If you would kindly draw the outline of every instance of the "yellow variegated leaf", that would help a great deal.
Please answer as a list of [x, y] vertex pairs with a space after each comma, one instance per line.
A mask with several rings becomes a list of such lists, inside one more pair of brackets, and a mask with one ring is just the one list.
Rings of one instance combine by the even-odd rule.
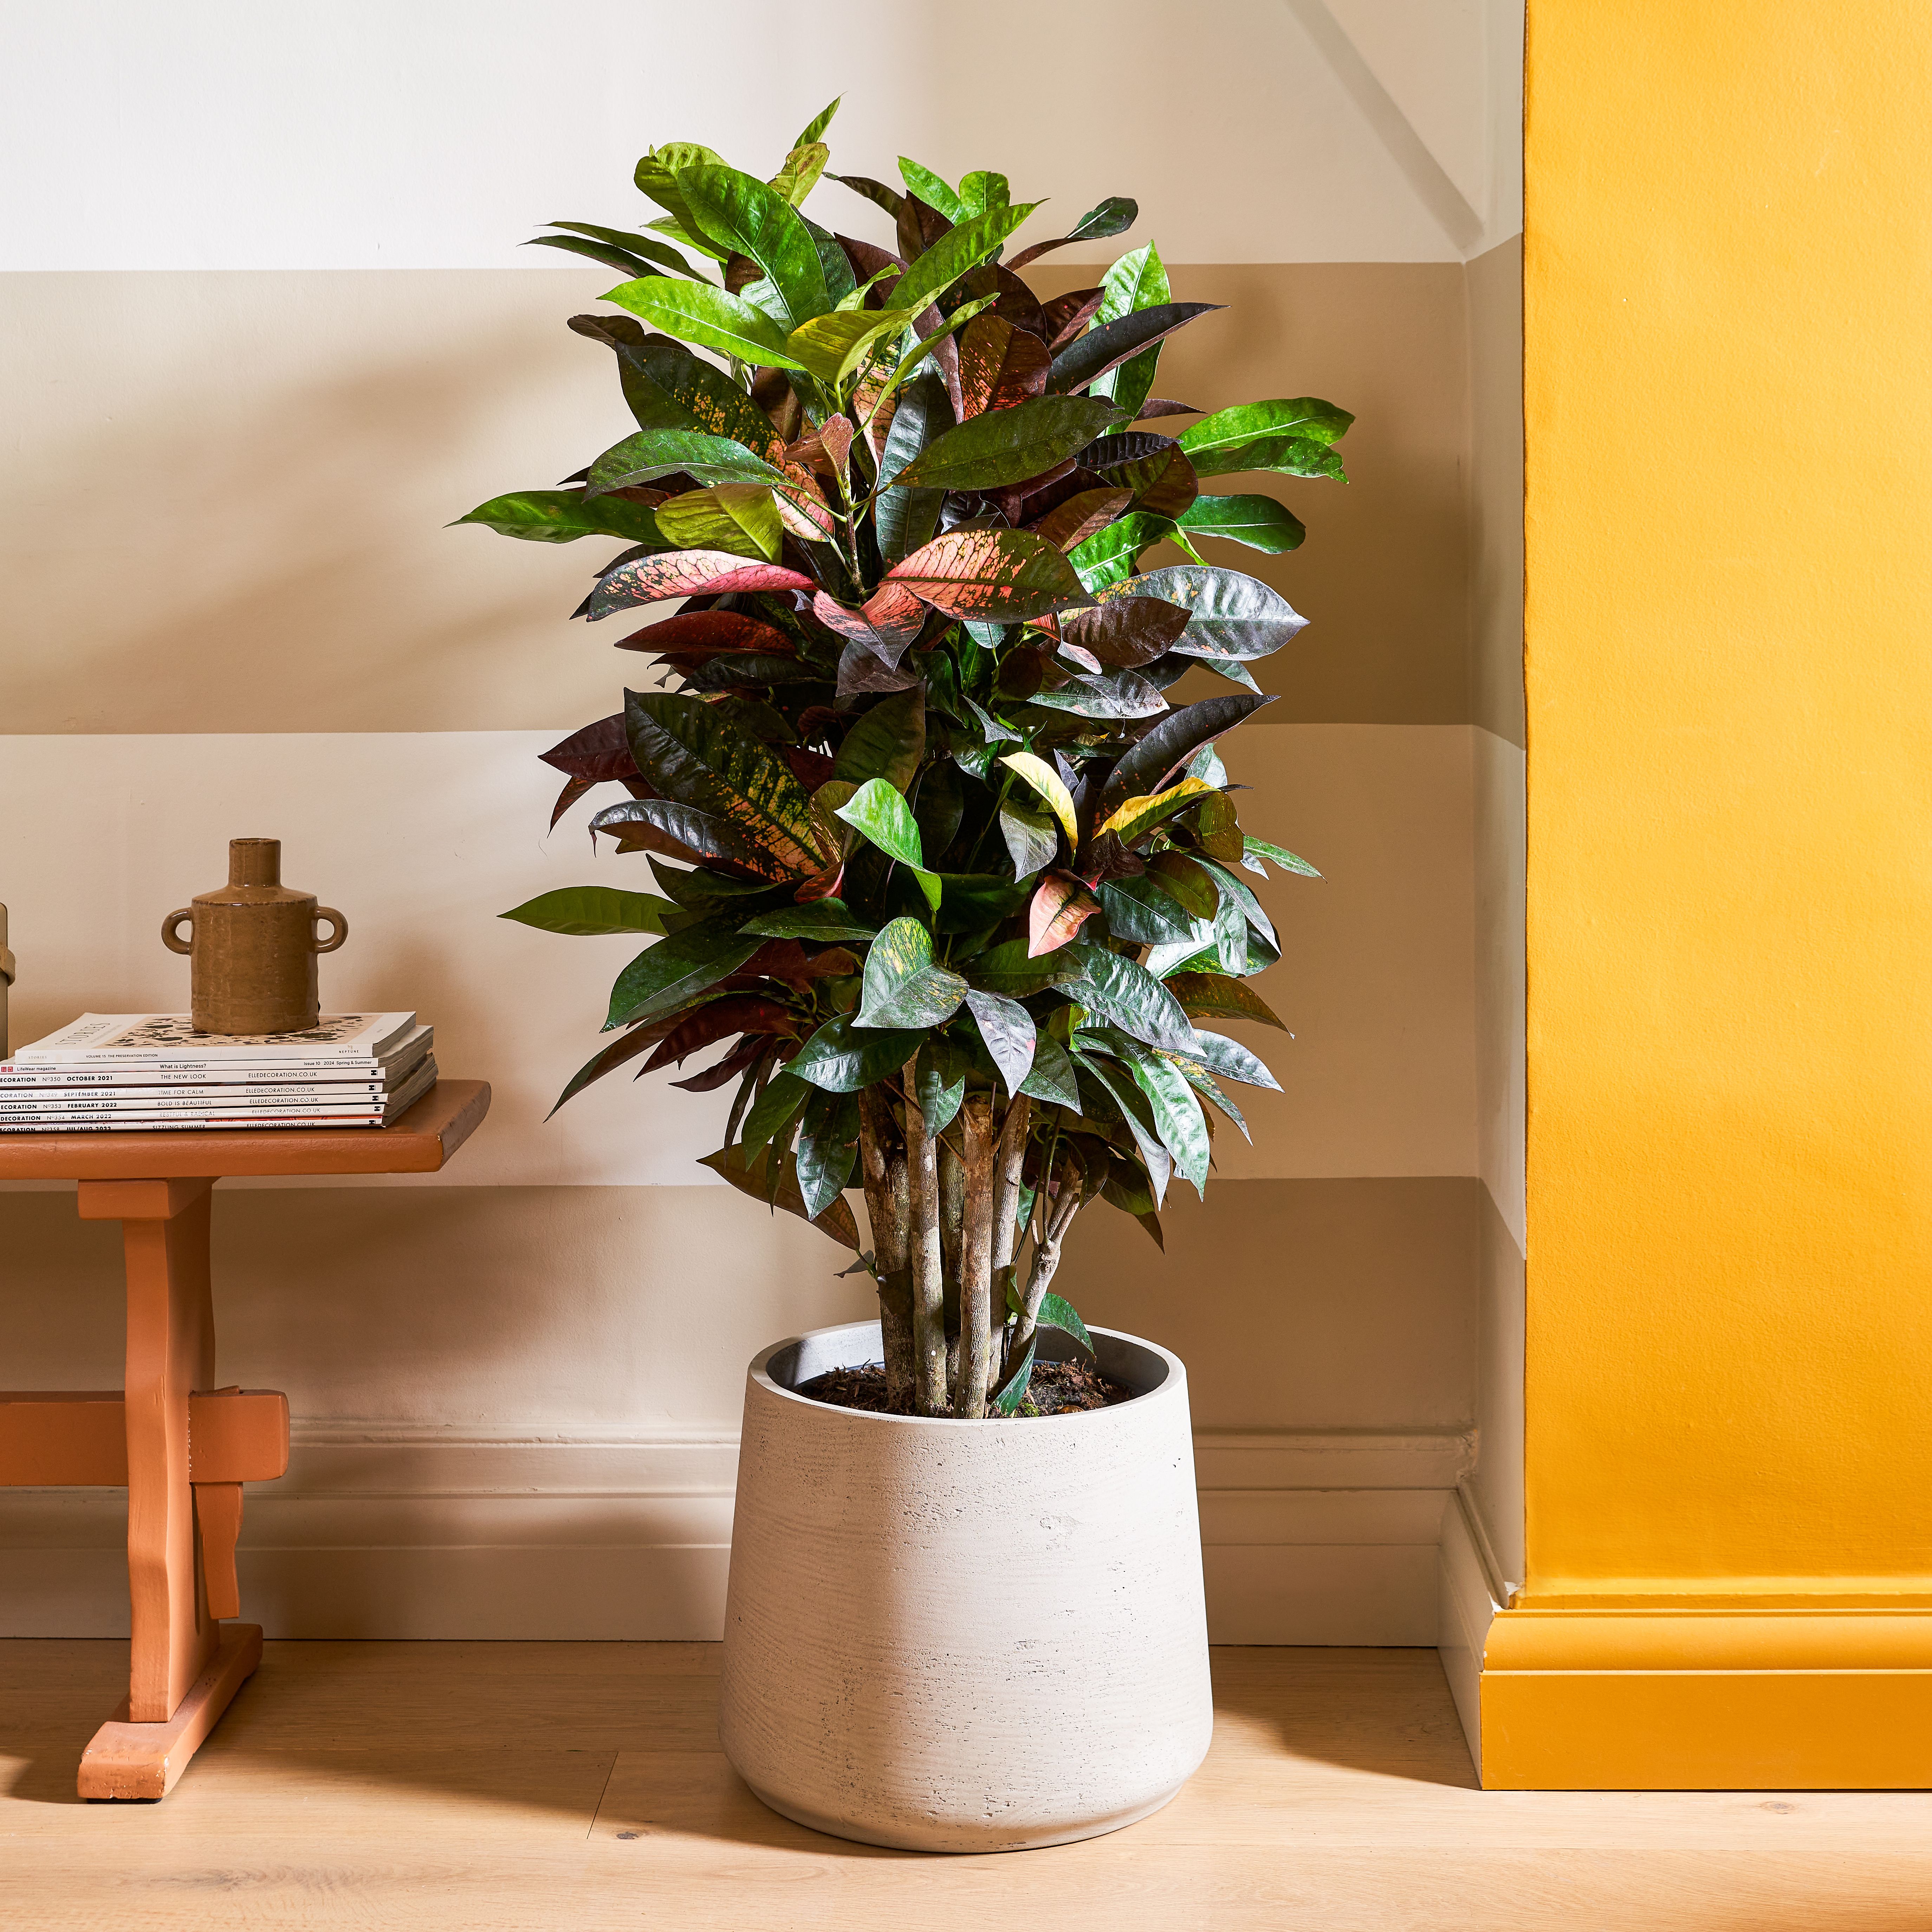
[[1160, 793], [1130, 798], [1108, 817], [1099, 829], [1103, 833], [1112, 833], [1127, 844], [1184, 807], [1193, 800], [1216, 790], [1202, 779], [1188, 776], [1176, 785]]
[[723, 484], [681, 494], [660, 504], [657, 527], [668, 541], [678, 549], [719, 550], [776, 562], [780, 554], [783, 533], [778, 509], [770, 489], [759, 484]]
[[1078, 831], [1074, 802], [1068, 790], [1052, 766], [1032, 753], [1018, 752], [1006, 755], [999, 760], [1028, 784], [1053, 812], [1066, 832], [1070, 847], [1078, 848]]

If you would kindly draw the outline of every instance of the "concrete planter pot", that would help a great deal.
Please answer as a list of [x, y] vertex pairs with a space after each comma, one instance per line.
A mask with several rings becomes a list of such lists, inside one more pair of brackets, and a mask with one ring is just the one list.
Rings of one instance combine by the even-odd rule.
[[1031, 1848], [1091, 1837], [1133, 1823], [1168, 1802], [1204, 1758], [1213, 1726], [1200, 1548], [1185, 1370], [1167, 1350], [1122, 1334], [1094, 1330], [1102, 1369], [1138, 1396], [1108, 1409], [1048, 1418], [968, 1422], [877, 1415], [811, 1402], [791, 1390], [828, 1369], [880, 1359], [877, 1322], [824, 1329], [766, 1348], [748, 1370], [726, 1618], [720, 1733], [727, 1756], [758, 1796], [780, 1814], [825, 1833], [898, 1848], [963, 1852]]

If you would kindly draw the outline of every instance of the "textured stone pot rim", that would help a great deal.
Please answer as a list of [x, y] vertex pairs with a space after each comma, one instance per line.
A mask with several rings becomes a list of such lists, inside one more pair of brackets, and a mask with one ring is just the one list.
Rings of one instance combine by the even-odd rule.
[[1048, 1425], [1075, 1426], [1122, 1414], [1135, 1406], [1185, 1391], [1186, 1370], [1180, 1358], [1160, 1344], [1129, 1333], [1090, 1324], [1089, 1333], [1096, 1338], [1120, 1342], [1157, 1358], [1164, 1372], [1152, 1388], [1136, 1391], [1126, 1402], [1112, 1404], [1100, 1409], [1066, 1412], [1039, 1417], [990, 1417], [979, 1418], [906, 1415], [859, 1409], [816, 1400], [782, 1384], [770, 1373], [770, 1364], [780, 1353], [826, 1338], [879, 1328], [876, 1319], [829, 1324], [774, 1342], [754, 1357], [747, 1371], [749, 1379], [772, 1395], [825, 1415], [872, 1423], [945, 1430], [1039, 1429]]

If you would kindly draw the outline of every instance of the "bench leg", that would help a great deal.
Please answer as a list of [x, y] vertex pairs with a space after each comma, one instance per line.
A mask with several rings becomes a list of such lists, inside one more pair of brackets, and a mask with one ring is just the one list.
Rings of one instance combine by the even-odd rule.
[[82, 1762], [79, 1789], [82, 1797], [160, 1798], [172, 1783], [260, 1656], [260, 1631], [255, 1626], [220, 1625], [211, 1614], [203, 1576], [190, 1467], [189, 1396], [213, 1385], [214, 1352], [208, 1268], [211, 1179], [166, 1180], [82, 1181], [80, 1206], [82, 1218], [119, 1220], [123, 1226], [127, 1286], [127, 1362], [124, 1399], [128, 1493], [128, 1556], [132, 1633], [129, 1699], [92, 1742]]

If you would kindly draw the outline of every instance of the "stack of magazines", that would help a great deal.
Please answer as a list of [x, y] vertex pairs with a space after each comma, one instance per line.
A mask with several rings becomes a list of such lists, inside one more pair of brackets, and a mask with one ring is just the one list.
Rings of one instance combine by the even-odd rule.
[[342, 1127], [382, 1127], [398, 1118], [436, 1082], [432, 1027], [418, 1024], [414, 1012], [323, 1016], [313, 1028], [269, 1036], [195, 1033], [188, 1015], [86, 1015], [0, 1064], [0, 1132]]

